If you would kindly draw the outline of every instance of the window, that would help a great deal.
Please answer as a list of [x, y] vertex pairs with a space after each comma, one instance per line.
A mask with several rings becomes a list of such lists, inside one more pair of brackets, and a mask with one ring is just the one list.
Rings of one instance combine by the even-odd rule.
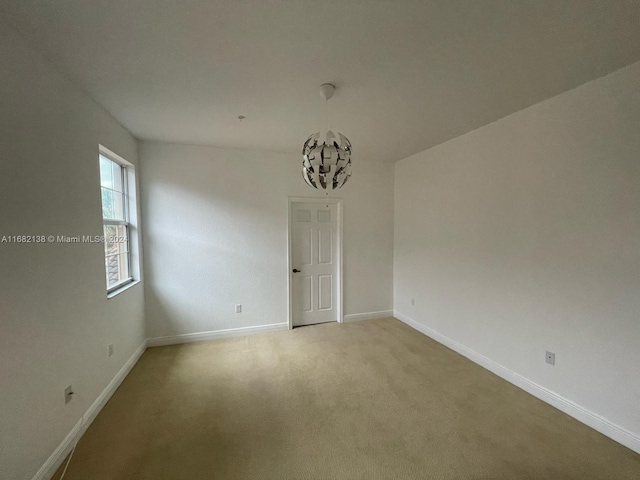
[[134, 281], [133, 271], [132, 252], [132, 215], [135, 219], [135, 204], [131, 201], [136, 197], [129, 194], [131, 189], [135, 190], [135, 184], [132, 180], [133, 166], [120, 157], [100, 146], [99, 158], [104, 244], [106, 282], [107, 292], [111, 293]]

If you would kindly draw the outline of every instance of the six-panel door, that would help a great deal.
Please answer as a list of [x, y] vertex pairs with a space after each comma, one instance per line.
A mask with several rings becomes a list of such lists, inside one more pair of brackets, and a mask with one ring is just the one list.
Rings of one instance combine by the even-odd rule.
[[293, 325], [296, 326], [337, 321], [337, 208], [336, 204], [304, 203], [292, 203], [292, 241], [291, 246], [292, 268], [299, 271], [292, 273], [293, 301]]

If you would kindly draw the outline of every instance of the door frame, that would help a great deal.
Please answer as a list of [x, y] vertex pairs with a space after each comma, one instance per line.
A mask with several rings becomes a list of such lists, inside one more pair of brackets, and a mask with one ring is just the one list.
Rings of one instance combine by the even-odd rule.
[[290, 331], [293, 327], [293, 294], [292, 289], [293, 285], [292, 260], [292, 207], [294, 203], [300, 203], [335, 204], [337, 212], [337, 295], [337, 322], [342, 324], [344, 320], [343, 315], [343, 200], [340, 198], [302, 197], [288, 197], [288, 223], [287, 252], [288, 279], [287, 283], [288, 295], [288, 327]]

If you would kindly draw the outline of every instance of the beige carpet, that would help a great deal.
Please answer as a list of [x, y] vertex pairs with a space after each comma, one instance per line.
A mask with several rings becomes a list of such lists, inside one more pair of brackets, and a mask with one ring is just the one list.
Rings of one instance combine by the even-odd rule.
[[270, 334], [148, 349], [79, 443], [66, 475], [65, 480], [185, 479], [254, 479], [640, 479], [639, 456], [392, 318], [347, 324], [325, 324]]

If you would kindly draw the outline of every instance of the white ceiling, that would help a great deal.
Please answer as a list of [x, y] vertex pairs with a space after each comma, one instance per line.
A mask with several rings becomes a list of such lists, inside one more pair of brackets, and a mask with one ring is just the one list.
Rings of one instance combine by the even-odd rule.
[[[324, 126], [324, 106], [317, 89], [321, 83], [334, 82], [338, 88], [329, 105], [331, 126], [343, 132], [353, 142], [353, 161], [401, 159], [615, 70], [640, 59], [640, 1], [603, 0], [446, 0], [442, 1], [342, 0], [231, 0], [223, 1], [169, 0], [1, 0], [0, 13], [24, 38], [100, 103], [138, 138], [297, 153], [308, 135]], [[236, 116], [247, 116], [241, 124]]]

